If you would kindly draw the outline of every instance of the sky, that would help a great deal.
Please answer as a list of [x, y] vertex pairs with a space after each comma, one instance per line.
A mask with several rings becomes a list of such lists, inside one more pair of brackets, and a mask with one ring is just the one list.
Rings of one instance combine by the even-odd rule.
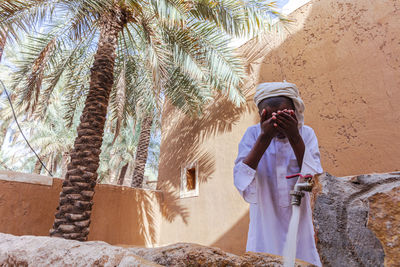
[[277, 4], [281, 11], [284, 15], [288, 15], [297, 9], [310, 1], [311, 0], [276, 0]]
[[[311, 0], [276, 0], [277, 10], [282, 14], [286, 16], [290, 15], [291, 13], [302, 6], [310, 1]], [[234, 38], [232, 42], [231, 41], [231, 46], [236, 47], [238, 47], [242, 45], [250, 39], [247, 38]]]

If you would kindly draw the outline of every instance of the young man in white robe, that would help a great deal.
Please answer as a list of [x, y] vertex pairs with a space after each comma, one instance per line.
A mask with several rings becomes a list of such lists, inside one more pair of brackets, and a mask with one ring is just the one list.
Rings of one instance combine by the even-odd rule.
[[[314, 174], [322, 172], [317, 138], [312, 128], [304, 125], [304, 104], [300, 97], [296, 85], [284, 82], [258, 84], [254, 100], [260, 113], [260, 123], [249, 127], [246, 131], [239, 145], [239, 150], [234, 169], [234, 184], [243, 197], [250, 205], [250, 221], [246, 251], [261, 252], [282, 255], [292, 211], [290, 200], [290, 192], [294, 187], [297, 179], [286, 179], [286, 176], [298, 173], [305, 174]], [[320, 259], [315, 245], [309, 194], [307, 192], [300, 203], [300, 219], [297, 240], [297, 247], [296, 258], [306, 261], [321, 267]]]

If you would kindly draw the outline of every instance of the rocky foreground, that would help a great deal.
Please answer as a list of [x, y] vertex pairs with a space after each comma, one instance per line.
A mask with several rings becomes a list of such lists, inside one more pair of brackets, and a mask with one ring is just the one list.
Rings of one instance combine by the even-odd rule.
[[[98, 241], [81, 242], [52, 237], [34, 236], [16, 236], [0, 233], [0, 266], [116, 266], [143, 266], [147, 267], [154, 266], [250, 266], [283, 266], [282, 258], [278, 256], [262, 253], [247, 253], [242, 256], [227, 253], [217, 248], [203, 246], [195, 244], [185, 243], [180, 243], [158, 248], [126, 248], [110, 245], [104, 242]], [[314, 266], [302, 261], [297, 261], [296, 267]]]
[[343, 177], [335, 177], [327, 173], [316, 177], [312, 200], [314, 225], [316, 235], [317, 247], [323, 266], [345, 266], [349, 267], [368, 266], [379, 266], [396, 267], [400, 266], [400, 172], [381, 174], [372, 174]]
[[[373, 174], [343, 177], [335, 177], [326, 173], [315, 177], [315, 184], [312, 194], [312, 204], [316, 243], [321, 260], [324, 266], [344, 266], [348, 267], [369, 266], [377, 266], [398, 267], [400, 262], [400, 172], [382, 174]], [[159, 248], [145, 248], [135, 247], [125, 248], [117, 246], [112, 246], [102, 241], [80, 242], [55, 238], [32, 236], [16, 236], [0, 233], [0, 266], [282, 266], [282, 258], [278, 256], [260, 253], [248, 253], [241, 256], [228, 253], [216, 248], [202, 246], [195, 244], [181, 243]], [[312, 266], [299, 261], [297, 266]]]

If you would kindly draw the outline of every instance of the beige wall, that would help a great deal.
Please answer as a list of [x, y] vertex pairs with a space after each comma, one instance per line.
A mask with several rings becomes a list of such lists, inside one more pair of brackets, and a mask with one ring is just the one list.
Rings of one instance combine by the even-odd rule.
[[[205, 116], [199, 119], [193, 120], [182, 115], [172, 110], [165, 110], [163, 121], [163, 134], [159, 172], [158, 188], [162, 190], [164, 195], [164, 208], [160, 244], [168, 244], [178, 242], [191, 242], [222, 247], [227, 250], [236, 253], [244, 252], [243, 244], [246, 239], [246, 230], [248, 222], [247, 215], [247, 206], [233, 187], [232, 173], [233, 161], [236, 153], [237, 145], [248, 122], [253, 120], [253, 116], [244, 107], [240, 109], [233, 109], [222, 97], [210, 108], [210, 112]], [[199, 164], [199, 176], [200, 190], [199, 197], [179, 199], [181, 167], [196, 160]], [[240, 220], [244, 221], [240, 225], [236, 225]], [[229, 229], [231, 234], [226, 234]]]
[[316, 132], [321, 146], [322, 163], [325, 170], [337, 176], [365, 173], [394, 171], [399, 170], [400, 146], [400, 113], [397, 108], [400, 98], [400, 4], [398, 0], [369, 1], [365, 0], [351, 1], [314, 1], [299, 12], [307, 16], [300, 29], [295, 29], [293, 34], [282, 43], [263, 56], [258, 75], [259, 82], [285, 79], [296, 83], [299, 87], [306, 104], [306, 123], [312, 126]]
[[[378, 172], [387, 172], [399, 170], [400, 146], [400, 112], [396, 109], [400, 98], [400, 2], [396, 0], [371, 1], [365, 0], [314, 0], [293, 13], [291, 18], [297, 22], [289, 27], [290, 32], [259, 42], [251, 41], [241, 48], [242, 54], [247, 58], [248, 76], [243, 89], [248, 92], [248, 104], [240, 108], [235, 108], [221, 98], [210, 106], [203, 118], [193, 119], [184, 116], [170, 107], [166, 107], [163, 114], [163, 129], [158, 188], [165, 191], [162, 228], [160, 240], [161, 244], [183, 241], [217, 246], [236, 253], [244, 252], [248, 225], [248, 207], [240, 197], [233, 185], [233, 163], [237, 153], [237, 145], [247, 127], [257, 122], [258, 116], [251, 101], [255, 85], [260, 82], [286, 80], [297, 84], [306, 105], [305, 122], [313, 127], [319, 139], [323, 168], [336, 176]], [[180, 175], [180, 166], [196, 160], [200, 163], [200, 197], [179, 199]]]
[[[161, 192], [134, 189], [125, 187], [108, 185], [96, 185], [90, 228], [89, 240], [101, 240], [113, 244], [122, 244], [143, 246], [157, 243], [159, 234], [159, 202], [161, 198]], [[61, 179], [42, 176], [4, 171], [0, 171], [0, 232], [18, 235], [31, 235], [48, 236], [53, 223], [55, 211], [58, 204], [62, 181]], [[47, 181], [44, 185], [41, 181]]]

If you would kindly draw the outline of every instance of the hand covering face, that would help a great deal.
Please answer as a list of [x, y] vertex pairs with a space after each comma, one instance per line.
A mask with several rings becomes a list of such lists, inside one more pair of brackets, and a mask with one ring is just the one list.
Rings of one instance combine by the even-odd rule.
[[291, 98], [295, 107], [295, 114], [298, 121], [298, 126], [299, 128], [304, 125], [304, 112], [305, 108], [304, 103], [301, 98], [299, 94], [299, 90], [295, 84], [284, 81], [285, 82], [271, 82], [263, 83], [259, 84], [256, 88], [256, 92], [254, 97], [254, 101], [257, 106], [264, 99], [272, 97], [283, 96]]

